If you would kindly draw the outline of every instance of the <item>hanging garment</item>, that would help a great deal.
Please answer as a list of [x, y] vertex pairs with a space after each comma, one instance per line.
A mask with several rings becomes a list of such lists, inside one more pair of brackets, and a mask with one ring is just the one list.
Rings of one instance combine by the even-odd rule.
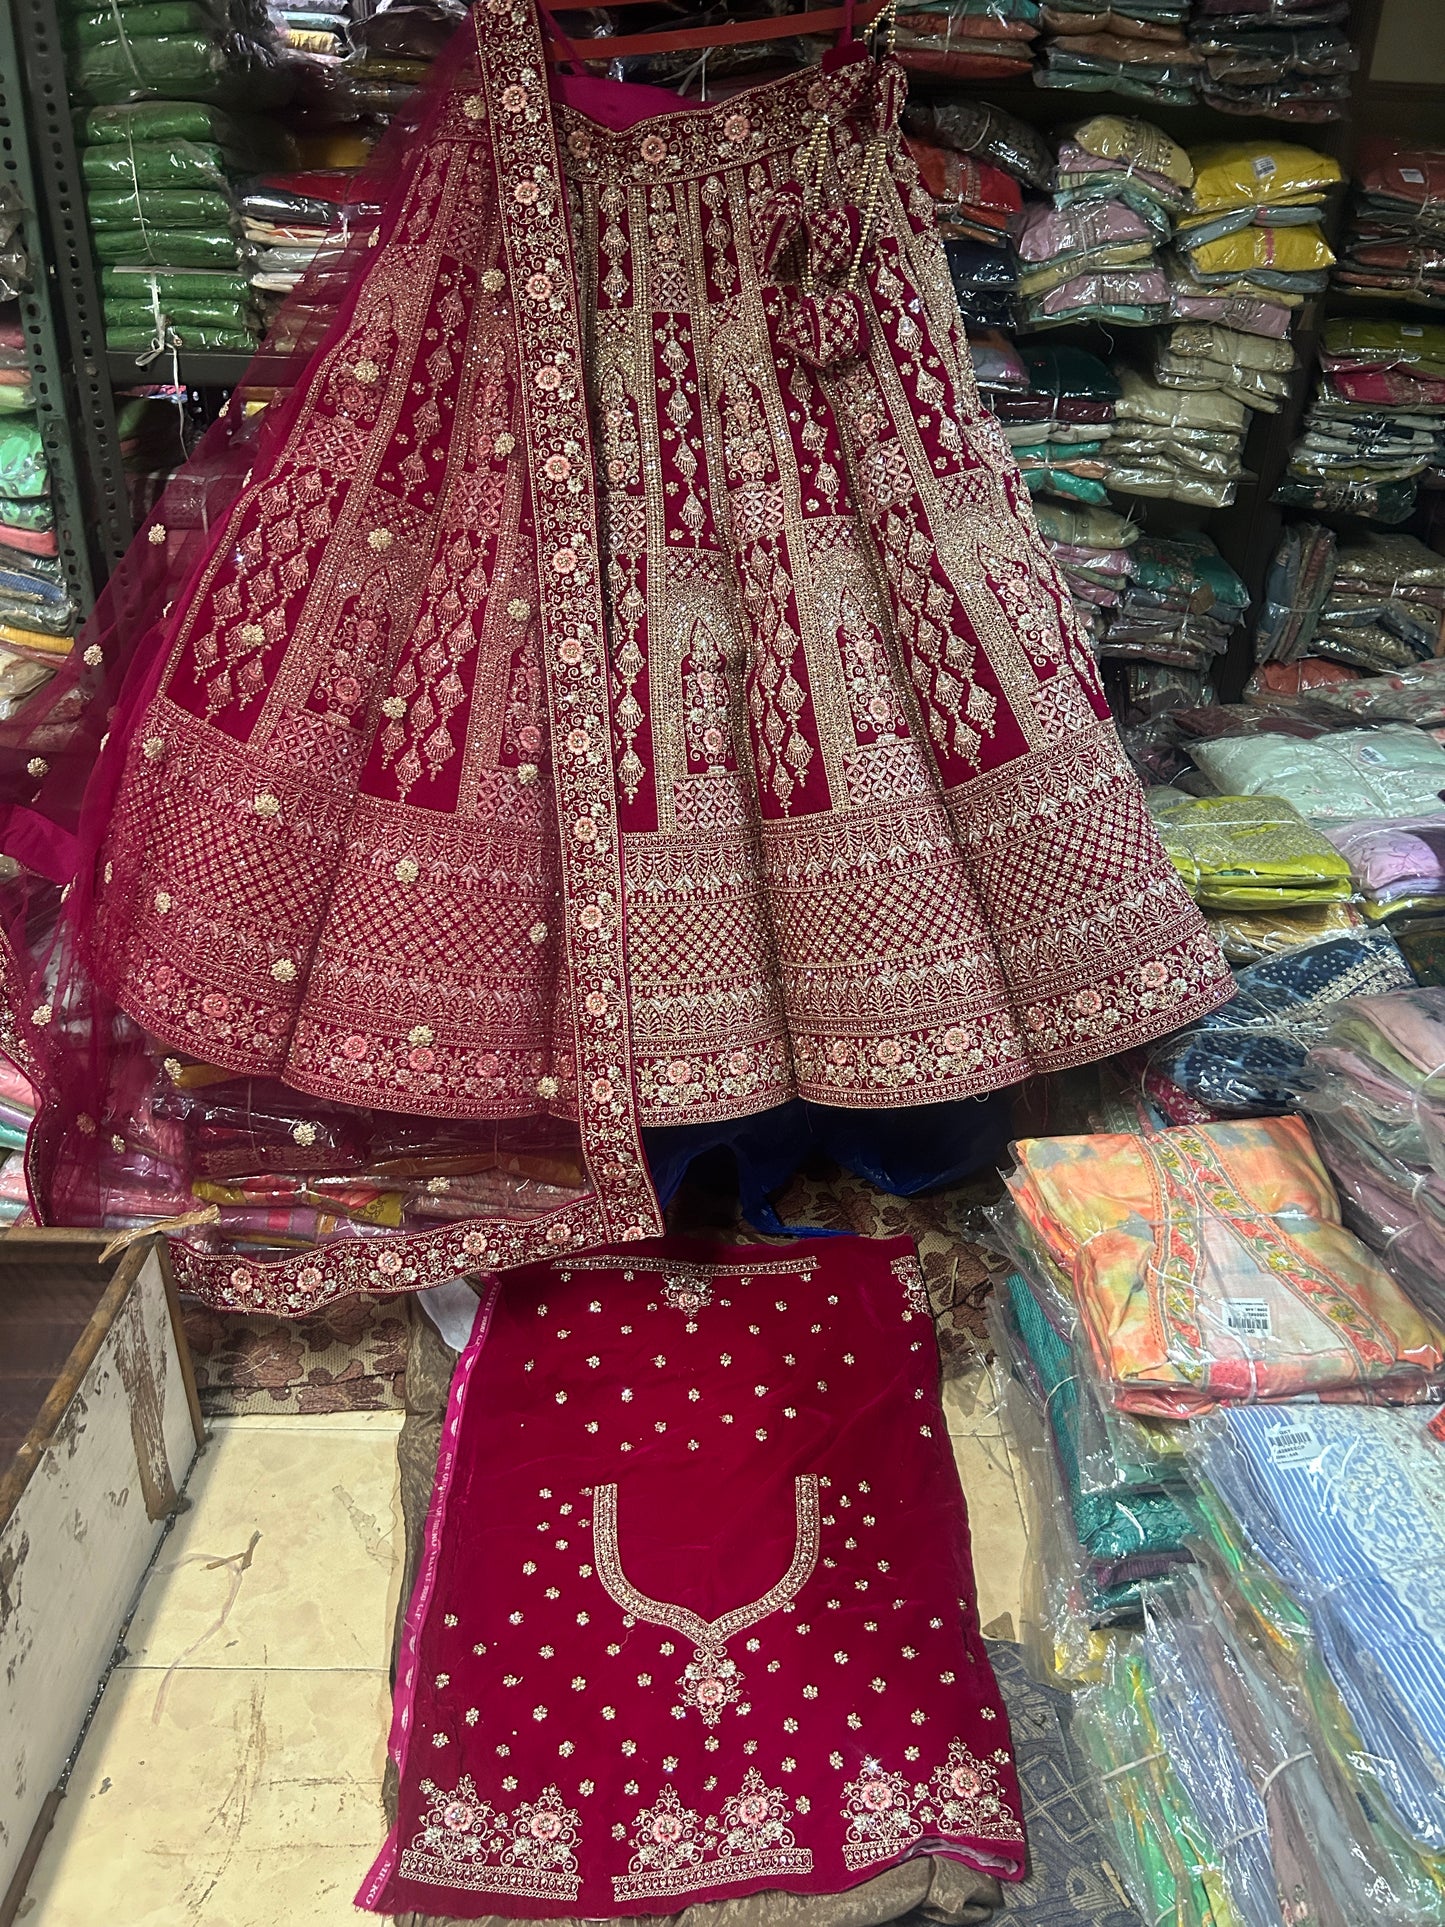
[[[157, 1152], [185, 1179], [194, 1131], [237, 1133], [225, 1155], [427, 1179], [544, 1150], [571, 1192], [539, 1200], [525, 1172], [501, 1205], [415, 1236], [369, 1235], [276, 1263], [178, 1244], [182, 1281], [207, 1299], [300, 1310], [342, 1290], [404, 1288], [659, 1228], [638, 1130], [746, 1115], [792, 1100], [884, 1108], [968, 1096], [1155, 1037], [1222, 1000], [1230, 985], [1217, 950], [1167, 860], [1115, 738], [1090, 652], [1001, 433], [980, 405], [930, 200], [896, 136], [903, 77], [858, 50], [710, 107], [598, 80], [565, 81], [555, 115], [532, 8], [488, 0], [404, 131], [385, 208], [303, 283], [255, 377], [283, 390], [248, 436], [243, 389], [211, 447], [227, 481], [198, 506], [181, 475], [80, 651], [7, 759], [0, 845], [70, 892], [53, 943], [54, 893], [27, 897], [11, 1044], [48, 1098], [31, 1171], [45, 1218], [94, 1223], [107, 1163], [152, 1114], [178, 1126]], [[201, 1065], [233, 1078], [225, 1117], [172, 1087]]]
[[694, 1252], [657, 1244], [530, 1268], [491, 1289], [454, 1380], [421, 1570], [399, 1667], [392, 1740], [401, 1780], [397, 1823], [359, 1898], [372, 1911], [474, 1917], [502, 1910], [521, 1918], [617, 1918], [756, 1891], [836, 1892], [917, 1854], [941, 1854], [1009, 1880], [1023, 1873], [1022, 1828], [1005, 1712], [978, 1632], [963, 1504], [949, 1448], [925, 1295], [912, 1246], [901, 1240]]

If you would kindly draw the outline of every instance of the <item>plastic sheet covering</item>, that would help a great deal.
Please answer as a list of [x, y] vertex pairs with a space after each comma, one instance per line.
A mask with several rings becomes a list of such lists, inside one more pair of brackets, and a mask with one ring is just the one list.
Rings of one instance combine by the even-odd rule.
[[73, 83], [77, 90], [96, 103], [112, 105], [138, 101], [155, 94], [264, 112], [284, 104], [292, 90], [292, 76], [284, 49], [267, 26], [257, 26], [254, 32], [184, 33], [118, 38], [83, 46], [74, 64]]
[[1413, 983], [1408, 967], [1388, 932], [1362, 930], [1289, 949], [1239, 972], [1237, 995], [1219, 1010], [1160, 1043], [1151, 1054], [1151, 1063], [1183, 1090], [1217, 1114], [1246, 1116], [1283, 1114], [1295, 1107], [1310, 1048], [1324, 1039], [1336, 1006], [1352, 996], [1385, 994]]
[[1394, 993], [1348, 1000], [1334, 1010], [1326, 1039], [1311, 1052], [1301, 1102], [1313, 1112], [1349, 1111], [1352, 1128], [1363, 1129], [1391, 1159], [1445, 1177], [1445, 989], [1415, 987]]
[[1191, 1452], [1201, 1475], [1225, 1502], [1253, 1552], [1280, 1579], [1307, 1614], [1313, 1639], [1360, 1737], [1361, 1750], [1352, 1763], [1359, 1778], [1369, 1780], [1407, 1836], [1435, 1855], [1445, 1851], [1445, 1550], [1445, 1456], [1429, 1429], [1430, 1415], [1413, 1411], [1317, 1406], [1285, 1413], [1238, 1407], [1223, 1409], [1190, 1435]]
[[1341, 1226], [1338, 1201], [1301, 1117], [1286, 1117], [1174, 1128], [1147, 1138], [1113, 1134], [1019, 1141], [1008, 1186], [1024, 1220], [1071, 1284], [1090, 1355], [1121, 1409], [1154, 1417], [1188, 1417], [1224, 1400], [1286, 1400], [1315, 1394], [1414, 1402], [1438, 1391], [1444, 1339], [1422, 1318], [1364, 1245]]
[[33, 417], [0, 417], [0, 495], [26, 500], [44, 496], [48, 490], [48, 468], [39, 431]]
[[1143, 1919], [1160, 1927], [1239, 1927], [1240, 1919], [1227, 1893], [1222, 1868], [1162, 1742], [1154, 1710], [1154, 1685], [1141, 1639], [1113, 1645], [1098, 1681], [1076, 1696], [1072, 1734], [1098, 1780], [1121, 1859], [1124, 1882]]
[[1337, 1927], [1366, 1927], [1379, 1920], [1414, 1927], [1420, 1903], [1435, 1897], [1427, 1882], [1394, 1857], [1372, 1829], [1361, 1801], [1310, 1722], [1307, 1712], [1238, 1637], [1200, 1577], [1190, 1574], [1149, 1594], [1145, 1648], [1159, 1733], [1222, 1868], [1231, 1898], [1250, 1927], [1283, 1927], [1301, 1919]]
[[81, 151], [82, 175], [88, 187], [98, 189], [222, 187], [226, 185], [226, 153], [213, 142], [167, 141], [159, 140], [117, 144], [96, 144]]
[[1247, 966], [1309, 944], [1345, 935], [1363, 928], [1361, 912], [1342, 902], [1305, 910], [1213, 912], [1208, 915], [1209, 926], [1231, 966]]
[[1287, 141], [1211, 143], [1189, 150], [1194, 171], [1193, 206], [1197, 213], [1240, 207], [1263, 206], [1302, 197], [1317, 196], [1344, 178], [1336, 158]]
[[1391, 725], [1377, 730], [1346, 730], [1309, 740], [1266, 733], [1197, 744], [1194, 759], [1219, 790], [1226, 793], [1279, 795], [1316, 822], [1345, 822], [1360, 818], [1434, 815], [1445, 812], [1445, 749], [1422, 731]]

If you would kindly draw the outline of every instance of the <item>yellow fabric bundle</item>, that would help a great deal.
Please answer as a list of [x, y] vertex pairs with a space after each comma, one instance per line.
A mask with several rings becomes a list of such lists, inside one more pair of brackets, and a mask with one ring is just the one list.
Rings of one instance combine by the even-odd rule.
[[1249, 226], [1191, 250], [1190, 261], [1198, 275], [1245, 273], [1265, 268], [1291, 273], [1320, 271], [1329, 267], [1336, 261], [1317, 223], [1299, 226], [1277, 227]]
[[1299, 203], [1343, 179], [1340, 163], [1332, 157], [1289, 142], [1264, 141], [1209, 144], [1189, 151], [1194, 170], [1193, 207], [1196, 213], [1219, 212], [1242, 207]]
[[1352, 874], [1347, 860], [1285, 800], [1266, 796], [1195, 798], [1155, 811], [1155, 821], [1172, 862], [1201, 906], [1211, 908], [1300, 906], [1344, 901], [1352, 895]]

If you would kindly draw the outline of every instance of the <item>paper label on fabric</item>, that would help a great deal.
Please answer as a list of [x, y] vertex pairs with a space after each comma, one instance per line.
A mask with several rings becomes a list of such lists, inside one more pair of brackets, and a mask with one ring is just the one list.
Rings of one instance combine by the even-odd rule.
[[1425, 174], [1420, 170], [1412, 168], [1400, 168], [1400, 177], [1403, 181], [1416, 185], [1423, 185], [1425, 181]]
[[1415, 338], [1422, 337], [1424, 332], [1423, 324], [1402, 324], [1400, 328], [1401, 336]]
[[1311, 1427], [1300, 1425], [1279, 1427], [1268, 1434], [1267, 1441], [1272, 1463], [1278, 1467], [1289, 1467], [1307, 1464], [1317, 1457], [1320, 1449], [1317, 1435]]
[[1225, 1326], [1231, 1335], [1248, 1338], [1257, 1337], [1271, 1338], [1273, 1334], [1271, 1308], [1267, 1300], [1255, 1298], [1227, 1298], [1223, 1302]]
[[1269, 179], [1277, 170], [1277, 164], [1274, 158], [1268, 155], [1259, 155], [1251, 158], [1250, 164], [1255, 177], [1261, 181]]

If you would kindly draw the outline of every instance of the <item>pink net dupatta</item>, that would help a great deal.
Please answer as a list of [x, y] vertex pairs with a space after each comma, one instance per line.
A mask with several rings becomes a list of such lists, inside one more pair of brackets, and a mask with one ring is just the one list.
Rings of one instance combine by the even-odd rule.
[[757, 1892], [838, 1893], [915, 1854], [945, 1855], [1007, 1880], [1023, 1876], [1023, 1830], [1007, 1718], [978, 1630], [966, 1517], [938, 1392], [938, 1359], [918, 1262], [908, 1241], [847, 1241], [731, 1250], [656, 1243], [528, 1268], [493, 1286], [454, 1380], [420, 1575], [410, 1607], [396, 1691], [391, 1745], [401, 1773], [397, 1823], [358, 1900], [371, 1911], [439, 1917], [630, 1918]]
[[[41, 1092], [27, 1169], [41, 1221], [126, 1229], [181, 1218], [176, 1261], [183, 1286], [213, 1304], [298, 1312], [354, 1290], [416, 1289], [482, 1264], [495, 1269], [660, 1229], [637, 1129], [623, 966], [620, 877], [595, 496], [574, 272], [541, 46], [532, 7], [487, 0], [364, 173], [334, 241], [302, 283], [220, 419], [143, 529], [64, 670], [0, 734], [0, 844], [14, 873], [4, 887], [8, 1017], [3, 1047]], [[483, 712], [502, 719], [487, 743], [466, 719]]]

